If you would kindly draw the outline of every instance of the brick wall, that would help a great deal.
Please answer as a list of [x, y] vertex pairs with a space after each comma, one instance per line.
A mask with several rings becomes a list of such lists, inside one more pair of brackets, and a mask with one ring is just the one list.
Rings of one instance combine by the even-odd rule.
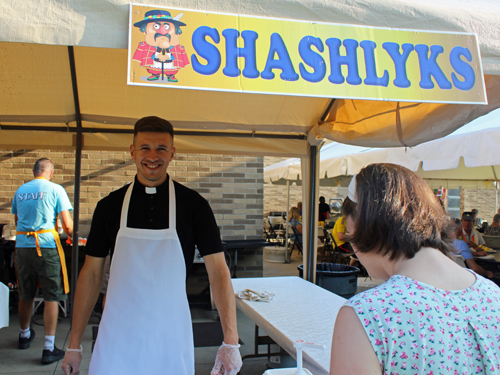
[[466, 189], [468, 190], [462, 190], [462, 203], [461, 208], [463, 208], [463, 211], [470, 211], [475, 208], [479, 211], [478, 217], [487, 221], [490, 225], [493, 221], [493, 217], [496, 213], [495, 203], [496, 201], [496, 190], [492, 189], [485, 190], [485, 189], [472, 190]]
[[[279, 185], [266, 182], [264, 185], [264, 216], [268, 216], [271, 211], [288, 211], [292, 207], [296, 207], [298, 202], [303, 201], [302, 192], [302, 186], [298, 186], [294, 184], [290, 186], [290, 205], [287, 209], [287, 192], [286, 185]], [[319, 192], [319, 196], [324, 196], [328, 204], [330, 198], [345, 198], [347, 195], [347, 188], [324, 186], [320, 186]], [[286, 160], [288, 158], [278, 157], [264, 157], [264, 167]]]
[[[466, 211], [470, 211], [474, 208], [478, 209], [480, 218], [491, 223], [494, 215], [496, 214], [495, 201], [496, 191], [492, 189], [484, 190], [461, 189], [460, 213]], [[270, 211], [285, 211], [287, 199], [286, 186], [282, 185], [277, 185], [266, 183], [264, 185], [264, 216], [268, 216]], [[332, 198], [345, 198], [347, 195], [347, 188], [337, 187], [320, 187], [320, 195], [325, 196], [327, 202]], [[302, 187], [294, 185], [290, 187], [290, 207], [296, 206], [297, 202], [302, 201]]]
[[[302, 202], [302, 186], [298, 186], [294, 185], [290, 186], [290, 207], [286, 208], [287, 196], [286, 186], [267, 183], [264, 183], [264, 216], [268, 216], [271, 211], [287, 211], [292, 207], [296, 207], [298, 202]], [[347, 188], [339, 187], [324, 187], [320, 186], [319, 192], [319, 196], [324, 196], [328, 204], [330, 198], [345, 198], [347, 195]]]
[[[168, 171], [173, 180], [177, 181], [197, 191], [208, 200], [214, 212], [223, 240], [262, 238], [263, 218], [263, 157], [178, 154], [170, 165]], [[0, 223], [10, 223], [12, 236], [15, 234], [14, 216], [10, 212], [13, 195], [19, 186], [33, 178], [32, 169], [36, 160], [42, 157], [49, 157], [53, 162], [56, 170], [51, 181], [61, 185], [65, 188], [73, 205], [74, 202], [74, 152], [38, 150], [0, 150], [0, 174], [2, 178], [0, 185]], [[134, 178], [135, 174], [135, 165], [127, 152], [83, 151], [82, 156], [82, 166], [79, 237], [87, 237], [94, 209], [98, 201]], [[248, 259], [251, 276], [255, 276], [259, 271], [254, 268], [259, 267], [262, 276], [262, 250], [255, 254], [254, 259]], [[238, 257], [239, 275], [245, 277], [245, 258]]]

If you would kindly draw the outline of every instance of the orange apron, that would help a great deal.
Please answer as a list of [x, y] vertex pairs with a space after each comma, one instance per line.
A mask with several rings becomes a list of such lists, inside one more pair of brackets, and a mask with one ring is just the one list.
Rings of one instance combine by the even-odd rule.
[[66, 265], [65, 256], [60, 240], [58, 232], [54, 229], [48, 229], [36, 231], [22, 232], [20, 231], [16, 232], [16, 235], [24, 234], [28, 236], [34, 236], [35, 238], [37, 253], [40, 258], [42, 255], [39, 244], [38, 239], [38, 234], [49, 233], [53, 234], [60, 259], [63, 277], [64, 294], [69, 294], [69, 285]]

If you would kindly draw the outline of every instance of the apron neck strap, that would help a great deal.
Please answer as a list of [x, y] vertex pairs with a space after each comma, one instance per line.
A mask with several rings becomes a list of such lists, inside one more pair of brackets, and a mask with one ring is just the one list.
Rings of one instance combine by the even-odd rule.
[[127, 190], [123, 201], [121, 213], [120, 224], [120, 228], [126, 228], [127, 226], [128, 211], [129, 207], [130, 199], [133, 189], [135, 182], [134, 180], [129, 186]]
[[[169, 182], [169, 229], [176, 229], [176, 209], [175, 190], [173, 182], [171, 178], [167, 175]], [[133, 181], [129, 186], [126, 192], [123, 203], [121, 213], [120, 224], [120, 228], [127, 228], [127, 223], [128, 213], [130, 200], [132, 193], [135, 181]]]
[[176, 207], [175, 190], [173, 182], [171, 178], [170, 178], [168, 174], [167, 177], [169, 181], [169, 229], [176, 229]]

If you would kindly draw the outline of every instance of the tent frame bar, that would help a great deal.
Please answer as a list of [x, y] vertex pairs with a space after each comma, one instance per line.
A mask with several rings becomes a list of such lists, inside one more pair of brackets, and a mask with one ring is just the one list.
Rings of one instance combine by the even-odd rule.
[[328, 119], [328, 116], [336, 100], [334, 97], [329, 103], [326, 109], [321, 118], [321, 121], [324, 122]]
[[76, 139], [75, 162], [74, 202], [73, 232], [72, 261], [71, 267], [72, 271], [71, 279], [70, 302], [70, 314], [73, 314], [74, 299], [75, 295], [78, 276], [79, 254], [79, 227], [80, 205], [81, 177], [82, 136], [82, 124], [79, 100], [76, 71], [75, 59], [73, 46], [68, 46], [68, 52], [71, 74], [73, 94], [76, 116]]
[[[45, 127], [30, 126], [10, 125], [0, 125], [0, 130], [31, 131], [43, 131], [87, 133], [99, 133], [104, 134], [108, 133], [121, 134], [132, 134], [134, 133], [133, 129], [123, 129], [101, 128], [84, 128], [81, 126], [81, 119], [76, 122], [80, 121], [80, 125], [76, 127]], [[287, 135], [269, 134], [247, 133], [210, 132], [191, 131], [175, 130], [175, 136], [200, 136], [213, 137], [220, 136], [238, 138], [253, 138], [276, 139], [281, 139], [302, 140], [307, 139], [307, 135]]]

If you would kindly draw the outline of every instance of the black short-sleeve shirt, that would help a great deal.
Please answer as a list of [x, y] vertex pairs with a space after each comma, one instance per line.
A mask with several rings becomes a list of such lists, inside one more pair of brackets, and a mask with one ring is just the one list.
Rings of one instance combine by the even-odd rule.
[[330, 206], [326, 203], [319, 203], [319, 221], [324, 221], [325, 219], [324, 213], [326, 212], [330, 213]]
[[[185, 258], [187, 275], [190, 272], [196, 245], [201, 255], [204, 256], [225, 251], [220, 236], [220, 232], [212, 211], [207, 201], [197, 192], [174, 181], [174, 185], [176, 201], [176, 226], [177, 232]], [[113, 254], [117, 235], [120, 225], [120, 217], [123, 202], [128, 184], [99, 201], [94, 212], [90, 231], [86, 247], [86, 254], [95, 257], [105, 257], [109, 253]], [[132, 228], [151, 229], [164, 229], [169, 227], [168, 219], [169, 205], [169, 176], [163, 185], [156, 187], [156, 194], [147, 194], [145, 187], [135, 178], [135, 182], [130, 200], [127, 225]]]

